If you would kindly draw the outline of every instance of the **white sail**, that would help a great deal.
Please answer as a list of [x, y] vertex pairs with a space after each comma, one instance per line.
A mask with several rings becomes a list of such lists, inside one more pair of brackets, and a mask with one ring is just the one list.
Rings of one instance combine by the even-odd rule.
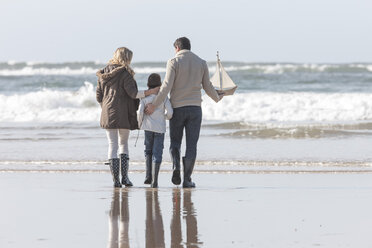
[[233, 95], [237, 87], [227, 73], [223, 67], [220, 61], [218, 53], [217, 54], [217, 62], [216, 71], [214, 75], [210, 78], [210, 80], [215, 88], [215, 89], [224, 93], [224, 95]]

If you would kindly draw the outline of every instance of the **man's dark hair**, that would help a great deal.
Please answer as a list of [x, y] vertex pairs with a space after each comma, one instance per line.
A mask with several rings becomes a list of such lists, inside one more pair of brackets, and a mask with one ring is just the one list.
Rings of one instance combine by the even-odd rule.
[[184, 37], [181, 37], [179, 38], [175, 41], [173, 45], [174, 45], [175, 49], [177, 47], [181, 50], [185, 49], [190, 50], [191, 50], [191, 46], [190, 41], [188, 38]]
[[161, 84], [162, 84], [160, 75], [156, 73], [152, 73], [148, 78], [148, 82], [147, 85], [149, 89], [155, 88], [159, 86], [161, 86]]

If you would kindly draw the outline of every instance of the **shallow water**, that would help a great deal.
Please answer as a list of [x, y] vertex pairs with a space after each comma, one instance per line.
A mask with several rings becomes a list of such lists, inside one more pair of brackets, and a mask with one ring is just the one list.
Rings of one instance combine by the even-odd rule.
[[[226, 135], [209, 135], [209, 130], [202, 128], [201, 134], [198, 144], [198, 160], [207, 163], [222, 161], [233, 163], [237, 161], [266, 161], [272, 163], [284, 161], [303, 162], [326, 162], [330, 161], [343, 162], [372, 162], [372, 139], [368, 136], [340, 137], [312, 138], [237, 138]], [[18, 131], [10, 131], [6, 129], [0, 129], [0, 163], [7, 161], [23, 161], [27, 163], [31, 161], [63, 161], [67, 162], [72, 161], [88, 162], [93, 161], [102, 163], [107, 157], [107, 142], [104, 130], [97, 128], [93, 129], [77, 128], [72, 129], [66, 128], [56, 128], [40, 129], [36, 127]], [[144, 136], [141, 131], [135, 147], [137, 131], [131, 133], [129, 141], [129, 150], [131, 161], [144, 163]], [[171, 161], [169, 153], [169, 134], [166, 132], [163, 154], [163, 160], [168, 163]], [[185, 153], [185, 140], [180, 151]], [[211, 130], [216, 133], [220, 130]]]

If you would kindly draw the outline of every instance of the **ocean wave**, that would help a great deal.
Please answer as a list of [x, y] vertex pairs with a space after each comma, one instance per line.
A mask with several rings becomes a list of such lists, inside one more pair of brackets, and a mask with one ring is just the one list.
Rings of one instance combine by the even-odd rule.
[[133, 71], [134, 70], [136, 74], [144, 74], [155, 73], [159, 73], [166, 72], [166, 67], [133, 67]]
[[[0, 76], [22, 76], [45, 75], [84, 75], [91, 74], [95, 75], [95, 74], [99, 68], [86, 67], [82, 67], [78, 69], [73, 69], [69, 67], [57, 68], [45, 68], [43, 67], [39, 68], [35, 68], [31, 66], [27, 66], [20, 69], [6, 69], [0, 70]], [[154, 67], [149, 67], [137, 68], [133, 67], [134, 71], [138, 74], [160, 73], [166, 71], [166, 68]]]
[[87, 82], [77, 91], [63, 91], [44, 89], [40, 91], [32, 92], [24, 94], [4, 95], [0, 95], [0, 120], [4, 122], [27, 122], [31, 121], [50, 122], [89, 122], [99, 120], [100, 112], [99, 106], [95, 98], [95, 88], [92, 83]]
[[94, 74], [96, 73], [97, 69], [89, 67], [84, 67], [77, 69], [72, 69], [68, 67], [60, 68], [34, 68], [31, 66], [27, 66], [20, 69], [6, 69], [0, 70], [0, 76], [22, 76], [43, 75], [77, 75], [90, 74]]
[[[349, 73], [368, 73], [372, 72], [372, 64], [357, 63], [347, 64], [313, 64], [307, 63], [303, 64], [289, 63], [250, 63], [226, 62], [224, 65], [225, 70], [230, 72], [239, 71], [244, 71], [248, 73], [277, 74], [300, 72]], [[99, 69], [104, 67], [105, 65], [97, 61], [93, 62], [77, 62], [55, 63], [33, 62], [34, 61], [24, 62], [9, 61], [5, 63], [0, 63], [0, 76], [20, 76], [43, 75], [77, 75], [94, 74]], [[139, 74], [160, 73], [164, 73], [166, 69], [165, 63], [159, 62], [152, 63], [136, 63], [132, 64], [134, 71]], [[216, 71], [216, 67], [214, 63], [209, 63], [209, 71], [212, 73]]]
[[318, 138], [347, 137], [368, 136], [372, 136], [372, 131], [367, 130], [356, 130], [350, 131], [352, 130], [332, 129], [334, 128], [328, 129], [318, 128], [303, 126], [305, 127], [287, 128], [272, 128], [239, 130], [231, 132], [220, 134], [220, 136], [230, 137], [245, 138], [250, 137], [248, 138], [271, 139], [291, 139]]
[[[286, 93], [264, 92], [250, 93], [238, 93], [233, 96], [228, 96], [218, 103], [213, 102], [209, 97], [203, 95], [203, 119], [209, 121], [256, 123], [270, 123], [277, 125], [285, 123], [311, 123], [334, 122], [364, 122], [372, 119], [372, 93], [312, 93], [300, 92]], [[76, 91], [69, 91], [45, 89], [38, 91], [20, 94], [4, 95], [0, 93], [0, 121], [7, 122], [25, 122], [29, 121], [52, 122], [95, 122], [99, 120], [100, 114], [100, 109], [95, 97], [95, 86], [89, 82], [85, 82], [83, 86]]]
[[263, 123], [272, 122], [270, 123], [303, 122], [315, 123], [324, 122], [339, 122], [372, 120], [372, 93], [322, 93], [300, 92], [287, 93], [265, 92], [251, 93], [243, 93], [225, 97], [222, 101], [217, 104], [207, 97], [204, 97], [203, 108], [203, 115], [206, 120], [213, 120], [238, 121], [259, 123]]
[[215, 129], [224, 129], [222, 130], [228, 129], [239, 130], [243, 129], [245, 130], [249, 129], [256, 130], [277, 128], [286, 129], [302, 128], [303, 127], [314, 129], [318, 129], [351, 130], [372, 130], [372, 123], [371, 121], [351, 123], [333, 123], [331, 122], [327, 123], [321, 122], [323, 123], [304, 123], [288, 123], [251, 123], [236, 121], [238, 122], [222, 122], [224, 123], [218, 122], [219, 123], [208, 122], [207, 124], [203, 124], [204, 127]]
[[248, 138], [271, 139], [287, 139], [322, 138], [345, 137], [372, 136], [372, 121], [366, 121], [368, 122], [345, 123], [289, 123], [291, 122], [283, 123], [256, 123], [236, 122], [214, 123], [204, 124], [204, 128], [214, 129], [218, 136], [238, 138]]
[[[345, 73], [349, 73], [372, 72], [372, 64], [286, 64], [278, 63], [276, 64], [252, 64], [237, 66], [228, 64], [224, 67], [226, 71], [246, 71], [252, 73], [274, 74], [278, 74], [298, 72], [316, 72]], [[211, 66], [209, 71], [216, 71], [216, 66]]]

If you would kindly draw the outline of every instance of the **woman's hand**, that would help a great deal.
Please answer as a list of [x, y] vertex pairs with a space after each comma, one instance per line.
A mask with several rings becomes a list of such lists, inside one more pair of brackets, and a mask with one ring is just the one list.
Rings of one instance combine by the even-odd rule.
[[158, 94], [159, 90], [160, 90], [160, 86], [158, 87], [146, 90], [145, 92], [145, 96], [151, 95], [152, 94], [156, 94], [154, 95]]
[[152, 94], [158, 94], [159, 90], [160, 90], [160, 86], [152, 89], [150, 90], [152, 90]]

